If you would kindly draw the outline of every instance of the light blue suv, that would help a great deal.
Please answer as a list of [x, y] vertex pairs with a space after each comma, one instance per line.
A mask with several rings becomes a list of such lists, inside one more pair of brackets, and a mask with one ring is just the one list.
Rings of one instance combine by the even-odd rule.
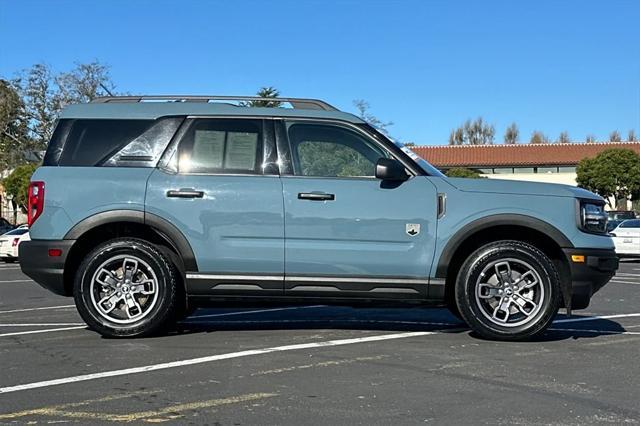
[[258, 302], [347, 304], [403, 302], [447, 306], [483, 337], [506, 340], [526, 339], [545, 331], [560, 308], [585, 309], [593, 293], [607, 283], [619, 265], [612, 241], [607, 235], [603, 199], [587, 191], [570, 186], [482, 179], [449, 179], [401, 144], [394, 143], [359, 118], [317, 100], [282, 98], [279, 108], [249, 107], [264, 98], [207, 96], [105, 97], [92, 103], [69, 106], [63, 111], [42, 165], [33, 176], [29, 196], [29, 222], [32, 241], [20, 245], [22, 271], [55, 293], [74, 297], [79, 312], [90, 327], [104, 335], [122, 337], [156, 334], [198, 307], [212, 303]]

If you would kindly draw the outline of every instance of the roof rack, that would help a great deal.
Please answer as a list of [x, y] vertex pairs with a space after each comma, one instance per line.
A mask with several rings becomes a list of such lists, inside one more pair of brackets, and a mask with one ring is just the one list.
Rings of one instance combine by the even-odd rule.
[[141, 96], [111, 96], [99, 97], [91, 101], [91, 103], [135, 103], [149, 101], [184, 102], [196, 102], [207, 103], [210, 101], [259, 101], [280, 102], [289, 103], [294, 109], [309, 109], [331, 111], [338, 111], [338, 109], [323, 101], [315, 99], [293, 98], [269, 98], [250, 96], [196, 96], [188, 95], [184, 96], [174, 95], [154, 95], [148, 96], [145, 95]]

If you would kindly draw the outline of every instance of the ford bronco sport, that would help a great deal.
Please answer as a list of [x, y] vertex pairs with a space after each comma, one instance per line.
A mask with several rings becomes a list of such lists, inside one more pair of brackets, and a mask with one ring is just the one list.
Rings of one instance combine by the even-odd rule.
[[74, 297], [78, 311], [90, 327], [103, 335], [120, 337], [156, 334], [197, 307], [212, 303], [280, 302], [291, 303], [321, 303], [406, 302], [446, 305], [482, 337], [505, 340], [525, 339], [544, 332], [560, 308], [584, 309], [595, 292], [609, 281], [619, 265], [611, 238], [606, 233], [607, 218], [602, 197], [572, 186], [484, 179], [450, 179], [401, 144], [393, 142], [359, 118], [315, 99], [278, 99], [292, 107], [260, 108], [240, 104], [257, 98], [209, 96], [103, 97], [89, 104], [71, 105], [63, 111], [45, 156], [30, 185], [28, 214], [32, 241], [19, 245], [23, 272], [54, 293]]

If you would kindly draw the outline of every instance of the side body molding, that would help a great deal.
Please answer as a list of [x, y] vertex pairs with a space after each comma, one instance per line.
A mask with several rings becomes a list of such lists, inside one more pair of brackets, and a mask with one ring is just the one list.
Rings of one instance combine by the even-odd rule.
[[532, 229], [540, 232], [546, 235], [556, 242], [562, 248], [572, 248], [574, 247], [570, 240], [559, 230], [549, 223], [533, 217], [519, 214], [497, 214], [484, 217], [471, 222], [465, 225], [460, 229], [449, 239], [442, 252], [438, 261], [435, 276], [437, 278], [446, 278], [447, 270], [454, 254], [460, 246], [467, 238], [480, 231], [496, 226], [520, 226]]
[[148, 225], [162, 237], [170, 242], [178, 252], [183, 260], [186, 271], [193, 272], [197, 272], [198, 268], [194, 253], [188, 241], [181, 231], [174, 225], [165, 219], [151, 213], [134, 210], [111, 210], [96, 214], [85, 219], [75, 225], [64, 237], [65, 240], [75, 240], [81, 237], [85, 233], [96, 227], [111, 223], [122, 222], [127, 222]]

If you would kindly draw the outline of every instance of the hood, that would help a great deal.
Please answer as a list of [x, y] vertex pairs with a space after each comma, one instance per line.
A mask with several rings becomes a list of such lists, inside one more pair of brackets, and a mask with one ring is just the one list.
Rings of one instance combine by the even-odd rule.
[[448, 178], [449, 183], [461, 191], [470, 192], [499, 193], [503, 194], [526, 195], [549, 196], [578, 198], [591, 199], [603, 201], [603, 198], [587, 190], [569, 185], [546, 183], [524, 181], [493, 179]]

